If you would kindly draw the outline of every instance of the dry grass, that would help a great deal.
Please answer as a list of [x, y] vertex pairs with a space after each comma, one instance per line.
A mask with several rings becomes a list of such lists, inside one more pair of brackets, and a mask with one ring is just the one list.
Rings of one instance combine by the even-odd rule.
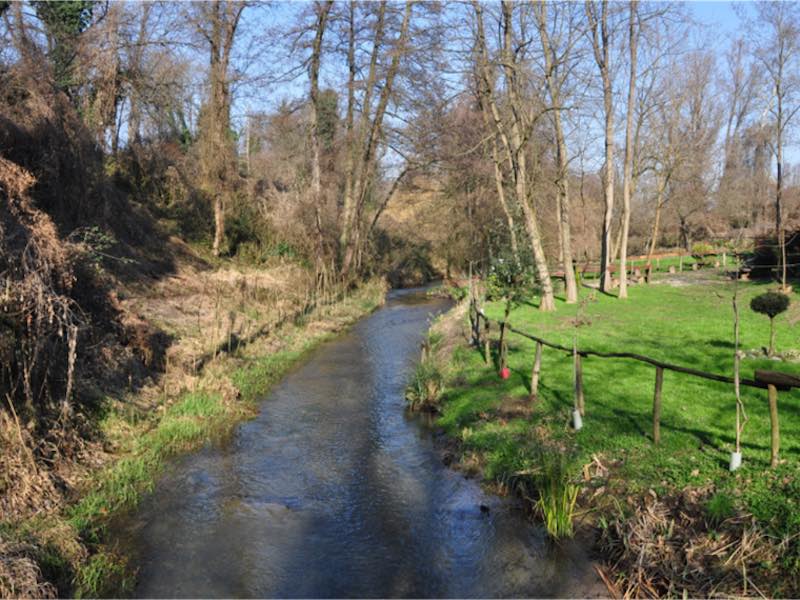
[[717, 523], [711, 523], [705, 506], [711, 494], [709, 489], [695, 489], [667, 498], [657, 498], [653, 493], [640, 500], [628, 500], [627, 515], [613, 519], [603, 530], [601, 545], [605, 558], [618, 578], [609, 589], [624, 598], [676, 596], [701, 597], [762, 597], [771, 590], [760, 590], [753, 582], [756, 576], [753, 565], [766, 565], [756, 579], [764, 582], [770, 565], [780, 554], [780, 542], [767, 536], [750, 515], [736, 514]]
[[273, 327], [287, 318], [291, 318], [311, 301], [313, 278], [307, 271], [294, 264], [285, 264], [269, 270], [225, 267], [218, 270], [201, 270], [192, 265], [181, 265], [176, 274], [161, 280], [152, 285], [133, 290], [121, 304], [127, 312], [159, 327], [172, 337], [168, 358], [171, 367], [178, 365], [191, 370], [215, 355], [231, 350], [260, 331]]
[[57, 591], [54, 586], [43, 579], [41, 571], [34, 557], [35, 548], [31, 544], [9, 542], [4, 540], [0, 534], [0, 598], [57, 598]]

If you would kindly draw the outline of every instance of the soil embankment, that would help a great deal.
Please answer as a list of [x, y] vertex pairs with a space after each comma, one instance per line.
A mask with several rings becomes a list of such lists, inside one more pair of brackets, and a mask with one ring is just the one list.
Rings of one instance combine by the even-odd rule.
[[137, 503], [142, 494], [151, 488], [167, 457], [196, 447], [231, 430], [235, 423], [254, 414], [254, 401], [311, 347], [346, 327], [382, 303], [386, 285], [377, 279], [347, 293], [315, 294], [313, 273], [287, 260], [261, 268], [226, 262], [213, 265], [196, 256], [185, 244], [174, 238], [166, 248], [176, 259], [173, 273], [156, 277], [141, 276], [117, 282], [109, 293], [124, 333], [123, 355], [135, 357], [123, 370], [111, 343], [99, 350], [110, 354], [101, 380], [82, 379], [80, 391], [92, 385], [100, 398], [94, 410], [80, 413], [87, 428], [73, 434], [73, 448], [60, 447], [58, 459], [51, 464], [21, 464], [14, 479], [7, 469], [3, 474], [4, 502], [16, 509], [3, 511], [0, 532], [0, 597], [35, 597], [118, 594], [130, 583], [124, 559], [104, 546], [106, 525], [113, 516]]

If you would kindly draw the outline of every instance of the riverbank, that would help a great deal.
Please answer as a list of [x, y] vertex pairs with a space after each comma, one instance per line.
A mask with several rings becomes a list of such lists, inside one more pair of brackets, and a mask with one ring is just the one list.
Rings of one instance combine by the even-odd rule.
[[[588, 532], [604, 565], [610, 594], [707, 596], [712, 595], [797, 595], [800, 525], [797, 521], [800, 478], [798, 470], [800, 415], [796, 410], [797, 392], [781, 394], [782, 461], [776, 469], [769, 469], [770, 426], [766, 400], [761, 390], [744, 390], [743, 398], [749, 418], [743, 434], [744, 467], [732, 475], [726, 470], [734, 438], [735, 403], [729, 386], [668, 373], [664, 380], [661, 444], [654, 445], [649, 433], [652, 421], [653, 368], [624, 361], [583, 360], [586, 407], [583, 430], [575, 433], [570, 425], [573, 400], [572, 357], [545, 348], [537, 400], [530, 401], [530, 381], [535, 345], [516, 335], [508, 338], [510, 377], [504, 381], [497, 375], [497, 349], [493, 345], [492, 364], [485, 364], [481, 349], [469, 347], [469, 325], [463, 313], [447, 316], [459, 326], [434, 327], [434, 343], [454, 345], [449, 357], [443, 357], [437, 423], [451, 443], [451, 460], [496, 486], [528, 496], [533, 507], [538, 497], [534, 485], [544, 453], [559, 453], [568, 469], [570, 484], [579, 488], [575, 517], [577, 531]], [[665, 283], [633, 287], [622, 311], [619, 299], [597, 295], [584, 304], [578, 345], [595, 350], [639, 352], [675, 363], [722, 373], [732, 370], [730, 284], [721, 280], [701, 285], [670, 286]], [[781, 363], [757, 355], [768, 336], [768, 322], [747, 308], [750, 298], [765, 289], [761, 284], [740, 285], [742, 350], [750, 351], [742, 366], [742, 377], [751, 377], [754, 368], [796, 370], [791, 357], [797, 342], [791, 326], [798, 314], [796, 307], [778, 323], [778, 348], [787, 359]], [[577, 308], [560, 303], [555, 314], [543, 314], [527, 303], [511, 311], [509, 321], [517, 328], [571, 347]], [[504, 305], [488, 302], [486, 311], [492, 319], [502, 319]], [[455, 334], [459, 343], [446, 342]]]
[[86, 445], [78, 464], [73, 465], [73, 478], [64, 502], [50, 509], [44, 506], [30, 517], [0, 523], [0, 597], [45, 597], [122, 595], [132, 582], [124, 558], [104, 545], [105, 528], [114, 516], [135, 506], [141, 497], [151, 489], [167, 458], [228, 434], [237, 423], [256, 414], [258, 398], [308, 351], [381, 305], [387, 289], [384, 281], [371, 281], [352, 292], [311, 305], [296, 277], [300, 275], [228, 268], [179, 277], [122, 299], [132, 314], [141, 315], [142, 324], [156, 323], [174, 339], [163, 357], [166, 362], [164, 374], [148, 386], [105, 401], [93, 443]]

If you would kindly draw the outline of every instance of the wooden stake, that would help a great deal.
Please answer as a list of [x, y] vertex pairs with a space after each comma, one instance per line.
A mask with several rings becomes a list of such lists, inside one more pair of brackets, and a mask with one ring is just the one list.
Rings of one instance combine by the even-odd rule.
[[486, 364], [489, 364], [491, 360], [490, 347], [490, 336], [489, 334], [490, 330], [490, 324], [488, 319], [484, 319], [485, 322], [484, 327], [484, 359]]
[[576, 345], [573, 349], [574, 363], [574, 380], [575, 406], [581, 416], [585, 416], [585, 410], [583, 389], [582, 380], [582, 370], [581, 355], [577, 352]]
[[543, 346], [541, 342], [537, 342], [531, 378], [531, 390], [530, 397], [531, 401], [535, 401], [538, 396], [538, 389], [541, 366], [541, 359]]
[[505, 368], [506, 364], [506, 356], [505, 333], [506, 325], [505, 321], [500, 323], [499, 355], [499, 370], [501, 371]]
[[663, 379], [663, 367], [656, 367], [656, 374], [653, 407], [653, 440], [655, 445], [660, 444], [660, 429], [661, 407], [661, 403]]
[[468, 314], [469, 316], [471, 335], [471, 342], [474, 346], [478, 343], [477, 336], [476, 317], [474, 304], [474, 300], [470, 298]]
[[770, 417], [771, 427], [771, 467], [775, 468], [778, 464], [779, 454], [780, 438], [778, 412], [777, 401], [778, 394], [776, 386], [772, 384], [768, 384], [768, 397]]

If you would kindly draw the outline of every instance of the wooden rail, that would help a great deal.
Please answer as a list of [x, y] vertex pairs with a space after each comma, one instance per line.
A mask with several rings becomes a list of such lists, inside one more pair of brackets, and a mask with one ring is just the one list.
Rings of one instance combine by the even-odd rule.
[[[628, 359], [646, 363], [661, 369], [669, 370], [719, 382], [733, 384], [734, 378], [726, 376], [669, 363], [640, 354], [625, 352], [603, 352], [585, 349], [577, 349], [577, 354], [583, 357], [592, 356], [602, 358], [609, 358]], [[519, 330], [506, 323], [505, 328], [509, 331], [549, 347], [569, 353], [573, 352], [572, 348], [551, 342], [537, 336]], [[740, 379], [740, 385], [764, 389], [768, 388], [766, 383], [750, 379]], [[489, 320], [481, 310], [480, 317]]]
[[[506, 332], [510, 332], [535, 342], [536, 347], [530, 382], [530, 401], [537, 400], [541, 369], [542, 348], [547, 347], [572, 355], [574, 363], [574, 405], [576, 413], [583, 416], [585, 411], [581, 358], [590, 356], [607, 359], [629, 359], [656, 367], [655, 387], [653, 401], [653, 440], [656, 445], [660, 442], [661, 401], [663, 382], [663, 371], [668, 370], [708, 380], [735, 385], [735, 378], [670, 363], [637, 353], [625, 352], [605, 352], [578, 348], [576, 343], [571, 348], [515, 328], [507, 320], [492, 320], [479, 308], [474, 298], [470, 302], [469, 316], [472, 324], [473, 340], [476, 345], [482, 347], [484, 358], [487, 364], [491, 362], [489, 332], [493, 324], [500, 328], [499, 359], [501, 369], [507, 365], [507, 349]], [[739, 385], [768, 390], [771, 428], [771, 466], [777, 466], [780, 441], [777, 402], [777, 392], [800, 388], [800, 377], [776, 372], [757, 370], [754, 379], [739, 378]], [[576, 417], [576, 429], [583, 422]], [[481, 329], [481, 319], [484, 325]]]

